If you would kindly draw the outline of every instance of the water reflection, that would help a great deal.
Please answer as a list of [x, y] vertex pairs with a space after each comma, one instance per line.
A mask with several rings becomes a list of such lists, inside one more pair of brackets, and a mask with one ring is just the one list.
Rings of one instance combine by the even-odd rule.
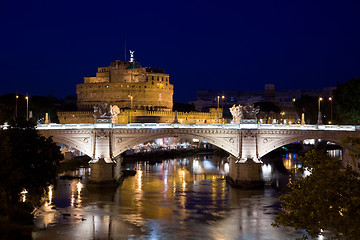
[[[42, 207], [37, 210], [35, 222], [37, 229], [33, 234], [33, 239], [150, 239], [276, 239], [295, 239], [297, 232], [290, 228], [274, 228], [270, 225], [274, 221], [274, 216], [279, 209], [278, 192], [269, 188], [259, 190], [243, 190], [229, 187], [224, 178], [225, 173], [229, 171], [227, 160], [203, 156], [198, 158], [186, 158], [166, 160], [152, 165], [146, 162], [138, 162], [130, 164], [124, 167], [136, 168], [137, 172], [135, 176], [126, 178], [122, 184], [115, 190], [108, 192], [104, 190], [96, 192], [90, 192], [86, 187], [86, 182], [90, 172], [86, 169], [81, 169], [74, 174], [82, 176], [82, 180], [59, 180], [56, 187], [50, 188], [48, 198]], [[270, 181], [274, 176], [274, 170], [272, 165], [263, 165], [263, 177]]]

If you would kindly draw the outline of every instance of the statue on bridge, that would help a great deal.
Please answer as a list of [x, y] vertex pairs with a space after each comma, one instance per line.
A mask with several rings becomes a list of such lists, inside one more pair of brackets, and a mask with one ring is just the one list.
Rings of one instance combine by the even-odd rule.
[[108, 104], [109, 103], [104, 102], [99, 105], [94, 105], [94, 111], [93, 115], [94, 117], [95, 123], [110, 123], [111, 121], [111, 115], [110, 108]]
[[232, 108], [230, 108], [230, 111], [233, 117], [233, 123], [237, 124], [244, 123], [257, 123], [257, 114], [258, 114], [260, 110], [259, 105], [258, 107], [254, 107], [254, 104], [248, 104], [244, 106], [239, 105], [237, 106], [234, 104]]
[[119, 107], [116, 105], [110, 105], [109, 107], [108, 103], [104, 102], [102, 104], [94, 106], [94, 111], [93, 115], [95, 120], [95, 123], [116, 123], [116, 118], [120, 111]]
[[242, 107], [241, 105], [235, 106], [235, 103], [232, 108], [229, 108], [231, 113], [233, 117], [233, 123], [236, 124], [240, 124], [240, 120], [242, 119]]
[[118, 122], [117, 119], [117, 115], [121, 114], [120, 113], [120, 110], [118, 106], [116, 105], [110, 105], [110, 107], [111, 119], [112, 123], [116, 123]]

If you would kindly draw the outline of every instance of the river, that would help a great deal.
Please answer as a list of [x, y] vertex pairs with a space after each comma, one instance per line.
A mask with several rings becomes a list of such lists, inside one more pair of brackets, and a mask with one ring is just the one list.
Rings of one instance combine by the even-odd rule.
[[[123, 182], [116, 190], [91, 192], [86, 187], [86, 183], [90, 170], [85, 168], [80, 169], [73, 174], [84, 177], [80, 180], [58, 180], [56, 187], [50, 187], [48, 195], [44, 200], [42, 206], [35, 211], [35, 223], [36, 227], [33, 233], [33, 239], [39, 240], [46, 239], [156, 239], [244, 239], [248, 240], [273, 239], [294, 239], [302, 233], [291, 228], [278, 228], [270, 226], [279, 210], [279, 192], [268, 186], [259, 190], [246, 190], [229, 187], [224, 177], [228, 169], [228, 164], [222, 160], [215, 157], [205, 156], [182, 158], [165, 160], [152, 165], [144, 161], [127, 164], [127, 167], [138, 169], [136, 175], [125, 178]], [[266, 182], [279, 181], [273, 166], [269, 164], [263, 166], [263, 177]]]

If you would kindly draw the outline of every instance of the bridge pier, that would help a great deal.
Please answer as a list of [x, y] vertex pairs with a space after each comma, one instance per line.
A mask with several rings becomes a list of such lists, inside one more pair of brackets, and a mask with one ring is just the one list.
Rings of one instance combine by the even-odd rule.
[[240, 159], [230, 155], [228, 159], [230, 167], [229, 168], [229, 172], [226, 178], [228, 182], [231, 186], [243, 188], [260, 188], [264, 186], [264, 182], [261, 177], [261, 163], [255, 162], [252, 158], [244, 159]]
[[117, 160], [115, 160], [111, 162], [107, 162], [102, 158], [95, 162], [91, 162], [90, 164], [91, 170], [90, 179], [88, 183], [86, 184], [92, 188], [103, 188], [114, 187], [118, 186], [121, 181], [123, 180], [123, 176], [121, 170], [121, 166], [122, 158], [118, 156]]
[[94, 144], [94, 149], [93, 158], [90, 164], [91, 170], [90, 179], [87, 185], [94, 188], [115, 187], [123, 180], [121, 169], [122, 157], [120, 156], [113, 158], [112, 153], [112, 140], [111, 131], [104, 129], [100, 129], [99, 131], [95, 131]]

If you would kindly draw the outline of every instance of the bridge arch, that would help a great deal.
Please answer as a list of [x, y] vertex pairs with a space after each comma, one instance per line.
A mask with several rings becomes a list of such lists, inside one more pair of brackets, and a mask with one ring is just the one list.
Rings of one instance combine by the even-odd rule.
[[85, 146], [79, 142], [74, 141], [71, 139], [63, 137], [58, 137], [54, 136], [52, 137], [54, 142], [64, 144], [76, 149], [89, 156], [90, 158], [93, 154], [93, 153], [92, 149], [88, 149], [88, 146]]
[[239, 152], [234, 148], [235, 144], [230, 142], [225, 139], [220, 138], [213, 136], [205, 135], [201, 133], [187, 132], [177, 132], [176, 134], [172, 133], [162, 132], [152, 133], [142, 134], [138, 137], [133, 137], [128, 139], [125, 137], [115, 135], [114, 147], [113, 152], [113, 157], [117, 156], [129, 149], [139, 144], [157, 139], [161, 138], [172, 137], [183, 137], [197, 139], [200, 141], [206, 142], [210, 144], [220, 148], [232, 155], [237, 156]]
[[345, 139], [346, 136], [343, 134], [320, 134], [317, 132], [312, 132], [314, 133], [300, 134], [295, 134], [285, 135], [280, 138], [275, 139], [271, 140], [272, 141], [267, 140], [259, 144], [259, 156], [260, 158], [274, 150], [281, 147], [295, 142], [302, 141], [308, 139], [322, 139], [326, 140], [331, 141], [341, 146], [341, 141]]
[[53, 141], [57, 143], [64, 144], [76, 149], [89, 156], [92, 157], [94, 152], [92, 141], [93, 138], [92, 133], [88, 132], [89, 133], [83, 133], [79, 134], [78, 132], [56, 131], [58, 132], [46, 131], [42, 130], [44, 131], [39, 131], [42, 136], [47, 137], [52, 137]]

